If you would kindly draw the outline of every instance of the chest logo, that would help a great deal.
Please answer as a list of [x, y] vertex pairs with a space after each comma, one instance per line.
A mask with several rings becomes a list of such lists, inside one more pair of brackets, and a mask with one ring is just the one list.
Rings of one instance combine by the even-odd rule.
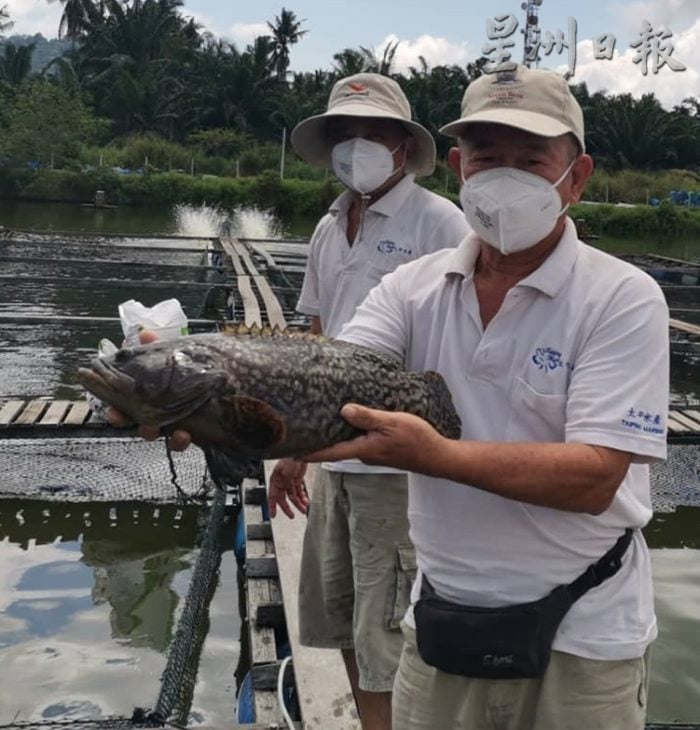
[[378, 242], [377, 249], [380, 253], [388, 255], [398, 253], [408, 255], [412, 255], [412, 249], [403, 247], [388, 239], [385, 239]]
[[537, 348], [532, 357], [532, 361], [538, 368], [546, 373], [554, 371], [565, 366], [561, 353], [551, 348], [548, 347], [544, 348]]

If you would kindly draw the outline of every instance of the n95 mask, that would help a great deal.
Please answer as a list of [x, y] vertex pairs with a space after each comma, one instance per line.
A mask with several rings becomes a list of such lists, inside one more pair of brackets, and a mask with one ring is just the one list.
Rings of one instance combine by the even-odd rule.
[[460, 192], [460, 200], [466, 219], [480, 238], [506, 255], [530, 248], [543, 239], [553, 230], [559, 216], [567, 210], [568, 204], [562, 208], [562, 201], [556, 187], [566, 176], [575, 162], [572, 161], [560, 178], [554, 183], [532, 173], [514, 168], [500, 167], [477, 172], [463, 182]]
[[401, 146], [390, 152], [383, 144], [356, 137], [334, 145], [331, 154], [332, 168], [339, 180], [350, 189], [364, 195], [368, 194], [378, 189], [403, 168], [394, 169], [393, 153]]

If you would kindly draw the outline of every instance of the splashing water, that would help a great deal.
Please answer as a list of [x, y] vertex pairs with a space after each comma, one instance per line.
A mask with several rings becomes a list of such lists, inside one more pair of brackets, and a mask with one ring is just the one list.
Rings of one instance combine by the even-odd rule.
[[174, 207], [177, 234], [183, 236], [190, 236], [206, 238], [218, 236], [223, 233], [229, 232], [240, 238], [279, 239], [284, 236], [284, 229], [278, 218], [270, 210], [262, 210], [255, 207], [237, 207], [230, 213], [216, 206], [201, 205], [197, 206], [180, 204]]
[[222, 224], [226, 217], [225, 213], [216, 207], [204, 205], [196, 206], [183, 204], [175, 205], [174, 212], [176, 224], [176, 233], [181, 236], [204, 237], [214, 237], [218, 235]]
[[233, 217], [233, 231], [235, 235], [241, 238], [266, 239], [280, 239], [284, 237], [284, 230], [282, 225], [278, 218], [269, 210], [262, 210], [255, 207], [239, 207], [234, 210]]

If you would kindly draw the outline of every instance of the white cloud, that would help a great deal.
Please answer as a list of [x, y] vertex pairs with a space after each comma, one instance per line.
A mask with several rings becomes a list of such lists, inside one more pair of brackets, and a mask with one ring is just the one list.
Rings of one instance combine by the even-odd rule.
[[664, 26], [670, 29], [675, 33], [695, 23], [699, 19], [700, 7], [697, 0], [632, 0], [632, 2], [617, 2], [612, 7], [613, 16], [617, 18], [619, 25], [623, 31], [631, 36], [635, 35], [640, 31], [642, 22], [647, 19], [653, 26]]
[[222, 35], [230, 40], [237, 46], [245, 46], [252, 43], [255, 38], [264, 35], [270, 35], [270, 30], [266, 23], [261, 22], [259, 23], [236, 23], [230, 26]]
[[[653, 74], [650, 61], [647, 76], [643, 75], [639, 64], [634, 63], [637, 52], [619, 38], [613, 60], [598, 60], [593, 57], [592, 41], [580, 42], [577, 47], [577, 64], [574, 82], [585, 81], [591, 91], [605, 90], [610, 93], [629, 93], [636, 97], [652, 92], [668, 110], [688, 96], [700, 97], [700, 20], [695, 9], [695, 22], [686, 30], [674, 33], [671, 39], [674, 49], [671, 57], [686, 66], [686, 71], [673, 71], [666, 65]], [[668, 4], [687, 5], [697, 0], [667, 0]], [[641, 1], [637, 4], [650, 6], [661, 4], [656, 0]], [[567, 70], [560, 66], [561, 71]]]
[[399, 41], [394, 58], [394, 70], [398, 72], [407, 72], [411, 66], [420, 68], [420, 56], [424, 57], [429, 67], [441, 65], [464, 65], [475, 55], [469, 49], [466, 43], [456, 43], [449, 41], [444, 38], [427, 35], [422, 35], [415, 39], [399, 39], [395, 34], [387, 35], [378, 45], [375, 55], [381, 58], [385, 48]]
[[57, 36], [60, 19], [64, 8], [59, 2], [43, 0], [7, 0], [7, 8], [10, 19], [15, 23], [9, 34], [33, 35], [41, 32], [45, 37], [50, 38]]

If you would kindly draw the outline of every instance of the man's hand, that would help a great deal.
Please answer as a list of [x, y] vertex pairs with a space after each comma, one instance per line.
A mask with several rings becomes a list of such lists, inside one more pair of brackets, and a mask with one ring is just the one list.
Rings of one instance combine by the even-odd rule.
[[[170, 444], [173, 451], [183, 451], [191, 444], [191, 437], [189, 433], [183, 430], [177, 430], [172, 433]], [[109, 406], [106, 412], [107, 417], [110, 423], [116, 427], [126, 427], [132, 424], [127, 416], [112, 406]], [[139, 425], [139, 432], [142, 438], [149, 441], [157, 440], [161, 434], [158, 427]], [[146, 344], [156, 342], [159, 338], [155, 332], [145, 330], [139, 333], [140, 344]]]
[[308, 514], [309, 501], [305, 486], [304, 478], [308, 465], [303, 461], [286, 458], [277, 462], [269, 479], [268, 498], [268, 504], [271, 517], [275, 518], [278, 506], [286, 516], [293, 520], [294, 514], [287, 500], [302, 514]]
[[343, 442], [303, 457], [306, 462], [336, 461], [356, 458], [368, 464], [387, 466], [409, 471], [431, 475], [435, 472], [440, 460], [440, 451], [448, 441], [423, 419], [408, 413], [376, 410], [355, 404], [346, 404], [340, 412], [347, 422], [366, 433], [352, 440]]

